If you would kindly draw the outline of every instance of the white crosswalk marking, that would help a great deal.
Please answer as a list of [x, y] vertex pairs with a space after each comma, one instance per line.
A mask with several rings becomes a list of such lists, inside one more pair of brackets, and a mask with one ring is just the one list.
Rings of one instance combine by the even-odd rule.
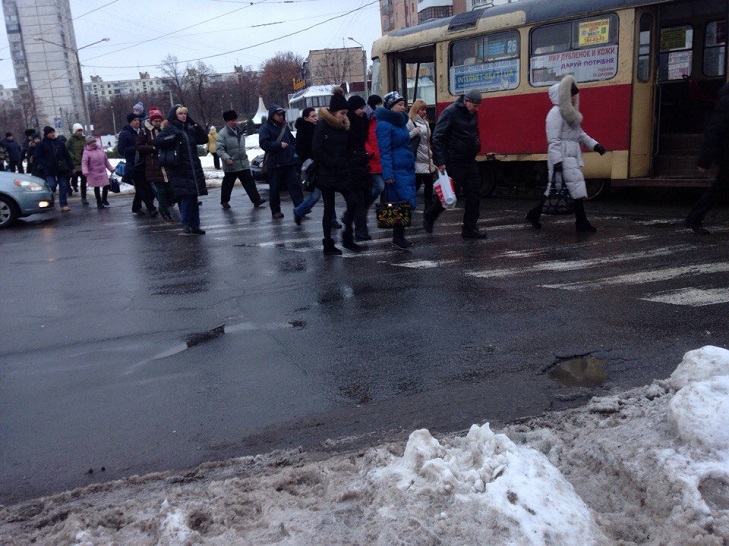
[[646, 301], [656, 302], [677, 305], [697, 307], [723, 303], [729, 303], [729, 289], [725, 288], [713, 289], [702, 289], [690, 287], [647, 296], [639, 299]]
[[729, 272], [729, 263], [723, 261], [722, 263], [702, 264], [637, 272], [610, 277], [568, 283], [546, 284], [539, 286], [546, 288], [581, 291], [591, 290], [616, 285], [639, 284], [669, 280], [678, 278], [712, 273]]

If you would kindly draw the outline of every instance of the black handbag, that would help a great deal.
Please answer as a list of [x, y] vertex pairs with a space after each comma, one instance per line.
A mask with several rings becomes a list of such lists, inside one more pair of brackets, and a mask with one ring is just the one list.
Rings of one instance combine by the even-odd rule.
[[109, 190], [113, 193], [120, 193], [120, 185], [118, 180], [116, 176], [112, 174], [109, 179]]
[[178, 140], [173, 146], [159, 149], [158, 154], [158, 163], [160, 167], [165, 167], [169, 168], [178, 166], [180, 162], [181, 148], [181, 142]]
[[383, 203], [377, 203], [376, 208], [377, 228], [391, 229], [396, 226], [409, 227], [411, 224], [411, 205], [409, 201], [401, 201], [395, 189], [391, 188], [396, 198], [394, 200]]
[[557, 172], [553, 172], [552, 178], [549, 184], [549, 192], [543, 207], [543, 213], [555, 215], [562, 214], [574, 214], [574, 202], [569, 192], [565, 183], [563, 174], [560, 172], [560, 185], [557, 184]]
[[409, 147], [413, 155], [417, 157], [417, 152], [422, 136], [418, 134], [412, 137], [411, 136], [409, 143]]
[[307, 159], [302, 166], [301, 176], [302, 188], [303, 191], [311, 192], [315, 190], [318, 174], [318, 167], [314, 161], [310, 159]]

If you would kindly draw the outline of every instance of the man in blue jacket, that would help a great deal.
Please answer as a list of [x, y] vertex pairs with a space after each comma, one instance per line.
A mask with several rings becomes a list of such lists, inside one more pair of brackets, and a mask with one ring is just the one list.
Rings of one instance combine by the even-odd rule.
[[265, 161], [269, 186], [269, 202], [273, 220], [283, 219], [284, 215], [281, 211], [280, 198], [280, 187], [287, 187], [295, 208], [303, 201], [303, 192], [296, 171], [295, 148], [296, 140], [286, 124], [285, 117], [285, 110], [277, 105], [272, 105], [269, 111], [269, 117], [259, 130], [259, 144], [266, 154]]

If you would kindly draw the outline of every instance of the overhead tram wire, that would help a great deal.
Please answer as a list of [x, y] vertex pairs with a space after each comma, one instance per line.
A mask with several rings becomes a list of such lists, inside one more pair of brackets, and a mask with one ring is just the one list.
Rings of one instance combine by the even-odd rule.
[[[332, 21], [362, 10], [374, 4], [378, 4], [380, 0], [372, 0], [364, 5], [339, 15], [330, 18], [305, 28], [274, 38], [238, 49], [232, 50], [217, 54], [192, 59], [180, 60], [179, 63], [189, 63], [218, 57], [250, 49], [264, 45], [289, 37], [302, 33]], [[82, 65], [88, 68], [93, 68], [114, 69], [118, 68], [133, 69], [138, 67], [149, 68], [159, 66], [159, 62], [155, 64], [144, 65], [122, 66], [116, 65], [112, 66], [92, 65]], [[101, 57], [99, 56], [88, 60]], [[110, 54], [110, 53], [101, 56]]]

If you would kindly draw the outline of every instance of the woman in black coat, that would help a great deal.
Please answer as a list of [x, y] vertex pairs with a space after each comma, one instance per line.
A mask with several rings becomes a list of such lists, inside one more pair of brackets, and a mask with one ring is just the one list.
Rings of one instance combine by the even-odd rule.
[[187, 234], [192, 233], [203, 235], [205, 231], [200, 228], [198, 197], [202, 195], [207, 195], [207, 188], [197, 148], [197, 144], [205, 144], [209, 141], [206, 131], [192, 120], [187, 114], [188, 110], [184, 106], [176, 105], [170, 109], [167, 120], [167, 124], [155, 141], [155, 146], [163, 152], [172, 152], [176, 147], [178, 151], [176, 164], [165, 168], [169, 177], [169, 183], [173, 193], [178, 200], [183, 231]]
[[325, 255], [336, 255], [342, 252], [336, 247], [331, 236], [332, 225], [331, 220], [335, 205], [335, 192], [340, 192], [346, 200], [347, 210], [344, 216], [347, 220], [342, 237], [342, 243], [345, 248], [357, 252], [363, 248], [354, 242], [352, 222], [354, 218], [355, 204], [353, 193], [353, 152], [351, 139], [349, 133], [350, 125], [347, 115], [348, 105], [341, 88], [335, 88], [328, 108], [321, 108], [318, 113], [319, 117], [312, 145], [312, 152], [318, 167], [317, 187], [321, 190], [324, 203], [323, 225], [323, 250]]

